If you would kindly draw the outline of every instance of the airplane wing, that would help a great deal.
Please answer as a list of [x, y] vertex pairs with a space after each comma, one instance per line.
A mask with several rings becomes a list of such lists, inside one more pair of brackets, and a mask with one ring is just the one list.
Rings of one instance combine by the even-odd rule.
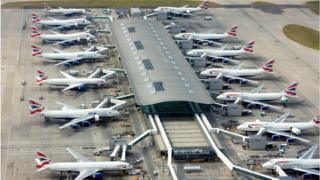
[[63, 129], [70, 126], [81, 122], [84, 121], [94, 118], [94, 116], [84, 116], [86, 117], [82, 117], [74, 119], [67, 123], [59, 127], [59, 129]]
[[250, 93], [258, 93], [262, 90], [264, 85], [262, 84], [256, 88], [251, 90]]
[[72, 84], [63, 89], [62, 92], [75, 88], [80, 86], [84, 84], [79, 83], [77, 84]]
[[[95, 46], [91, 46], [91, 47], [85, 50], [84, 52], [88, 52], [91, 51], [96, 48]], [[103, 50], [105, 50], [104, 48]]]
[[284, 136], [290, 138], [296, 139], [306, 143], [309, 143], [310, 141], [306, 139], [302, 138], [301, 138], [297, 136], [292, 135], [285, 132], [282, 132], [270, 129], [266, 129], [266, 132], [278, 135]]
[[151, 13], [149, 14], [148, 14], [144, 16], [143, 17], [144, 20], [147, 20], [149, 17], [157, 15], [159, 13]]
[[67, 64], [73, 62], [78, 61], [83, 59], [83, 57], [78, 57], [76, 58], [67, 60], [60, 62], [54, 65], [56, 65], [57, 66]]
[[111, 107], [109, 108], [115, 109], [119, 108], [127, 103], [126, 102], [126, 101], [114, 99], [107, 99], [109, 98], [105, 99], [99, 104], [94, 108], [102, 108], [106, 103], [110, 101], [112, 104], [115, 104]]
[[85, 170], [81, 170], [79, 174], [75, 179], [76, 180], [82, 180], [88, 177], [89, 176], [93, 175], [94, 174], [100, 170], [98, 169], [89, 169]]
[[313, 156], [318, 147], [319, 146], [315, 145], [313, 146], [304, 153], [303, 155], [298, 158], [300, 159], [311, 159]]
[[204, 42], [210, 44], [215, 44], [219, 46], [222, 46], [222, 43], [217, 42], [212, 40], [208, 40], [202, 39], [194, 38], [192, 39], [200, 42]]
[[279, 165], [277, 165], [275, 166], [275, 170], [279, 175], [281, 177], [287, 177], [288, 175], [283, 171]]
[[57, 104], [62, 106], [62, 110], [75, 110], [80, 109], [71, 105], [66, 104], [58, 101], [56, 101]]
[[233, 79], [247, 82], [254, 85], [258, 85], [259, 83], [260, 82], [256, 81], [244, 78], [240, 77], [231, 76], [227, 75], [224, 75], [224, 77], [231, 79]]
[[66, 24], [68, 25], [63, 25], [55, 27], [50, 29], [51, 33], [53, 30], [59, 29], [57, 30], [62, 30], [63, 28], [67, 28], [75, 26], [78, 26], [75, 24]]
[[65, 53], [63, 51], [55, 48], [52, 48], [54, 52], [59, 53]]
[[267, 130], [265, 128], [260, 128], [256, 135], [261, 135]]
[[82, 38], [73, 38], [75, 39], [71, 39], [60, 41], [59, 41], [53, 44], [54, 45], [60, 45], [66, 43], [77, 41], [78, 41]]
[[275, 123], [281, 123], [285, 121], [286, 119], [290, 114], [289, 112], [288, 112], [284, 114], [272, 121]]
[[59, 72], [66, 78], [69, 79], [75, 79], [75, 77], [71, 76], [71, 75], [66, 73], [62, 71]]
[[75, 151], [73, 151], [69, 148], [66, 148], [67, 151], [79, 162], [90, 162], [90, 160], [79, 153]]
[[187, 5], [180, 6], [180, 8], [186, 8], [190, 5], [187, 4]]
[[55, 32], [57, 31], [49, 30], [51, 33], [56, 34], [60, 34], [62, 33]]
[[117, 72], [110, 70], [103, 70], [103, 73], [107, 73], [99, 78], [104, 79], [111, 76]]
[[320, 176], [320, 171], [313, 169], [309, 169], [299, 168], [295, 167], [297, 168], [293, 168], [293, 170], [300, 171], [306, 173], [314, 174], [315, 175]]
[[239, 64], [240, 62], [239, 61], [228, 58], [216, 56], [210, 55], [205, 55], [208, 57], [213, 58], [219, 60], [230, 62], [234, 64]]
[[278, 110], [281, 110], [283, 108], [275, 106], [265, 103], [258, 101], [249, 100], [245, 99], [242, 99], [242, 101], [252, 104], [255, 104], [267, 107]]

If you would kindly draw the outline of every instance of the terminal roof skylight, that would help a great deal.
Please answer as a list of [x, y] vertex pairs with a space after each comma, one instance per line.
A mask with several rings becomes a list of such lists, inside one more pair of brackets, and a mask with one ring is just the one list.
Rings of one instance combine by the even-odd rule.
[[134, 44], [137, 50], [141, 50], [145, 48], [143, 46], [141, 42], [142, 41], [134, 41]]
[[159, 81], [160, 82], [153, 82], [153, 85], [156, 91], [164, 91], [165, 90], [163, 86], [163, 83]]
[[145, 69], [149, 70], [154, 69], [154, 68], [150, 60], [151, 59], [145, 59], [144, 58], [143, 63], [145, 67]]

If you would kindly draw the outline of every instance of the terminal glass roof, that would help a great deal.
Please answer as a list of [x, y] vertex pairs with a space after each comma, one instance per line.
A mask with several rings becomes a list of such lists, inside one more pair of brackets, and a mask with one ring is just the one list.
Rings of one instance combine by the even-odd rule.
[[115, 39], [120, 56], [127, 73], [129, 81], [136, 99], [137, 105], [149, 105], [163, 102], [174, 101], [187, 101], [205, 104], [212, 104], [213, 101], [208, 92], [198, 78], [189, 64], [185, 59], [181, 52], [170, 36], [170, 35], [164, 28], [160, 22], [152, 20], [132, 19], [115, 20], [111, 25], [113, 35], [113, 39]]

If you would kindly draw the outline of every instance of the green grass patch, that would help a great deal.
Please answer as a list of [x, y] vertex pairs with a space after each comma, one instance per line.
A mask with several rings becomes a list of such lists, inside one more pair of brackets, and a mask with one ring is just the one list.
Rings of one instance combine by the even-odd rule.
[[[45, 2], [53, 7], [60, 7], [58, 6], [64, 7], [87, 8], [103, 8], [107, 7], [114, 8], [127, 8], [134, 7], [151, 8], [159, 6], [180, 6], [188, 4], [190, 6], [197, 6], [202, 2], [199, 0], [49, 0]], [[42, 8], [44, 1], [40, 0], [26, 0], [28, 1], [13, 2], [9, 2], [2, 4], [2, 8]], [[209, 2], [209, 7], [221, 7], [221, 5], [213, 2]]]
[[291, 24], [284, 26], [283, 31], [283, 33], [290, 39], [298, 43], [307, 47], [319, 50], [319, 43], [320, 45], [319, 38], [319, 31], [304, 26], [292, 24]]
[[310, 10], [319, 15], [319, 1], [310, 1], [306, 2], [306, 5]]

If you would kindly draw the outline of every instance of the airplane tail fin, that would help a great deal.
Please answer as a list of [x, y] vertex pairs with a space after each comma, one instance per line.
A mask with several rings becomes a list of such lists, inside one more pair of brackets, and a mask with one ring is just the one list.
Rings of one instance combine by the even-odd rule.
[[236, 25], [234, 26], [233, 26], [226, 32], [229, 36], [233, 36], [236, 37], [237, 35], [237, 30], [238, 26]]
[[296, 95], [296, 91], [298, 84], [298, 82], [296, 82], [291, 84], [286, 88], [285, 88], [283, 92], [284, 92], [285, 95], [290, 96], [295, 96]]
[[33, 44], [31, 45], [32, 51], [32, 56], [42, 56], [43, 50], [38, 46]]
[[244, 46], [243, 47], [242, 49], [246, 52], [253, 53], [253, 47], [255, 43], [255, 41], [252, 41], [248, 43]]
[[37, 70], [36, 82], [38, 85], [42, 85], [44, 81], [48, 79], [48, 76], [41, 70]]
[[314, 118], [311, 120], [311, 123], [318, 127], [320, 127], [320, 116], [318, 116]]
[[208, 9], [208, 5], [209, 1], [207, 0], [203, 0], [202, 2], [198, 7], [205, 10]]
[[36, 159], [35, 157], [36, 165], [37, 170], [38, 168], [37, 172], [41, 171], [48, 168], [48, 166], [46, 165], [48, 165], [52, 162], [45, 154], [38, 150], [36, 152]]
[[40, 37], [41, 33], [39, 30], [40, 29], [34, 26], [31, 26], [32, 32], [31, 38], [32, 37]]
[[39, 103], [31, 99], [29, 99], [28, 102], [30, 110], [30, 114], [32, 115], [36, 115], [36, 114], [40, 113], [45, 109], [44, 106], [43, 106]]
[[40, 16], [39, 16], [35, 13], [33, 12], [31, 13], [32, 17], [32, 23], [37, 23], [41, 20]]
[[273, 64], [275, 63], [275, 59], [272, 59], [270, 60], [266, 63], [262, 65], [261, 70], [262, 68], [264, 72], [273, 72]]
[[44, 7], [43, 5], [45, 11], [47, 11], [51, 9], [51, 8], [47, 3], [43, 3]]

